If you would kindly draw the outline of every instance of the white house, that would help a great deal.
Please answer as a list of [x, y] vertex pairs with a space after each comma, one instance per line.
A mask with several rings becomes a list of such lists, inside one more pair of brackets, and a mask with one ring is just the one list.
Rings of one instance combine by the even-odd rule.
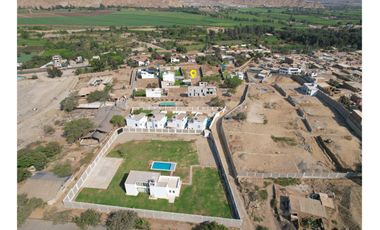
[[167, 120], [167, 117], [165, 115], [158, 112], [159, 113], [154, 113], [153, 116], [148, 118], [147, 123], [147, 128], [154, 129], [161, 129], [165, 128]]
[[188, 129], [193, 130], [202, 130], [206, 129], [208, 119], [206, 115], [200, 114], [202, 115], [198, 115], [188, 121]]
[[149, 199], [165, 199], [169, 200], [169, 203], [174, 203], [176, 197], [179, 197], [182, 183], [180, 177], [172, 176], [161, 176], [160, 173], [155, 172], [151, 172], [137, 171], [131, 170], [128, 175], [127, 180], [126, 178], [125, 185], [126, 195], [137, 196], [140, 192], [149, 193]]
[[172, 56], [170, 60], [172, 64], [173, 63], [179, 63], [180, 61], [181, 60], [177, 58]]
[[126, 117], [126, 122], [128, 127], [139, 128], [146, 128], [147, 119], [148, 119], [145, 113], [141, 113], [137, 115], [131, 115], [131, 114]]
[[165, 71], [164, 73], [163, 71], [162, 77], [164, 82], [170, 82], [174, 83], [175, 81], [175, 73], [170, 71]]
[[168, 119], [167, 127], [177, 129], [185, 129], [187, 122], [188, 119], [185, 113], [179, 113], [181, 114], [177, 114], [174, 116], [169, 120]]
[[316, 94], [318, 90], [318, 85], [315, 83], [303, 83], [305, 84], [301, 87], [301, 91], [306, 94], [312, 96]]
[[138, 73], [139, 76], [143, 79], [152, 79], [156, 77], [156, 71], [152, 69], [139, 69], [137, 73]]
[[163, 92], [164, 91], [160, 88], [147, 88], [145, 89], [146, 97], [151, 98], [157, 98], [162, 96]]
[[301, 74], [301, 70], [300, 68], [286, 67], [281, 67], [279, 70], [279, 74], [292, 75], [297, 75]]
[[217, 87], [215, 86], [209, 86], [207, 82], [199, 82], [199, 86], [189, 86], [187, 95], [190, 97], [196, 97], [211, 96], [216, 95], [217, 89]]

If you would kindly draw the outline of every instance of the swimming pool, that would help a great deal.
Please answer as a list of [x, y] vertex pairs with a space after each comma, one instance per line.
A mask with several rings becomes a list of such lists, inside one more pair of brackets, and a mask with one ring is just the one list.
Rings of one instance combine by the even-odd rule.
[[172, 162], [165, 162], [157, 161], [153, 161], [151, 165], [151, 170], [168, 171], [174, 171], [176, 167], [176, 163]]

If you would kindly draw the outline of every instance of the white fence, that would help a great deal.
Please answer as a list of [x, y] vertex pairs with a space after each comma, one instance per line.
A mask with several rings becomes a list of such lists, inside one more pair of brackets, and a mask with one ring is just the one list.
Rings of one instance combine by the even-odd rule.
[[172, 129], [168, 128], [162, 129], [156, 129], [142, 128], [124, 127], [123, 130], [123, 132], [137, 133], [147, 133], [166, 134], [200, 134], [204, 131], [202, 130], [198, 130], [180, 129]]
[[[214, 221], [229, 227], [241, 228], [239, 227], [243, 224], [241, 219], [234, 219], [206, 216], [178, 213], [149, 210], [130, 208], [115, 206], [95, 204], [92, 203], [76, 202], [75, 199], [76, 196], [82, 187], [85, 181], [91, 173], [96, 166], [100, 159], [106, 155], [109, 149], [118, 136], [126, 132], [135, 132], [139, 131], [144, 132], [147, 130], [148, 133], [161, 133], [162, 129], [139, 129], [124, 127], [119, 129], [118, 129], [111, 135], [109, 139], [102, 148], [95, 159], [87, 168], [81, 176], [76, 183], [69, 191], [63, 200], [64, 206], [68, 208], [81, 209], [93, 209], [98, 210], [102, 212], [109, 212], [119, 210], [129, 210], [136, 211], [140, 217], [147, 218], [157, 219], [178, 221], [194, 223], [201, 223], [207, 221]], [[203, 131], [195, 130], [171, 130], [166, 133], [185, 134], [197, 134]], [[164, 130], [170, 130], [169, 128]]]
[[270, 172], [266, 173], [256, 172], [239, 172], [237, 176], [239, 178], [245, 177], [260, 178], [302, 178], [307, 179], [305, 178], [316, 179], [331, 179], [350, 178], [358, 176], [360, 176], [358, 174], [351, 172], [344, 173], [328, 172], [316, 172], [294, 173], [276, 173]]

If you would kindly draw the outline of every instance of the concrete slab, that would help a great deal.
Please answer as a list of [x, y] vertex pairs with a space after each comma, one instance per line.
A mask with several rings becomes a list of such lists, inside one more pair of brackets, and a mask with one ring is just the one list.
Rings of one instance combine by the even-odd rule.
[[18, 189], [18, 194], [26, 193], [28, 197], [33, 197], [40, 198], [46, 202], [53, 201], [64, 184], [68, 179], [68, 177], [61, 178], [57, 176], [52, 173], [46, 172], [38, 172], [33, 176], [26, 180], [26, 182], [21, 185]]
[[111, 181], [119, 167], [123, 161], [125, 159], [119, 158], [115, 158], [105, 157], [100, 159], [97, 165], [87, 179], [84, 184], [84, 187], [102, 189], [107, 189]]

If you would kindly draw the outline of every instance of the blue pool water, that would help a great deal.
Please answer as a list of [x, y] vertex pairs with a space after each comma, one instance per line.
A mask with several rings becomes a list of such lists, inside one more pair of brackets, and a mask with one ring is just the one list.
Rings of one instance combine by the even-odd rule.
[[170, 162], [164, 162], [154, 161], [151, 166], [151, 170], [169, 171], [174, 171], [176, 166], [176, 163]]

